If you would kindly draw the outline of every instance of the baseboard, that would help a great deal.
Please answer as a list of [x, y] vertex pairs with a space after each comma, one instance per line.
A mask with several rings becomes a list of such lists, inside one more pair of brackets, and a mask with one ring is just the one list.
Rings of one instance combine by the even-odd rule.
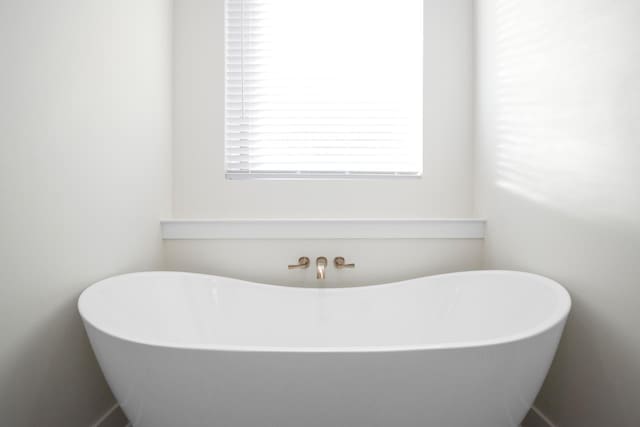
[[[108, 410], [97, 422], [92, 425], [92, 427], [132, 427], [130, 423], [122, 411], [119, 405], [116, 404]], [[523, 421], [520, 427], [557, 427], [538, 409], [533, 406]]]
[[131, 427], [131, 426], [128, 420], [118, 404], [116, 403], [91, 426], [94, 427]]
[[533, 406], [523, 421], [520, 427], [556, 427], [540, 410]]

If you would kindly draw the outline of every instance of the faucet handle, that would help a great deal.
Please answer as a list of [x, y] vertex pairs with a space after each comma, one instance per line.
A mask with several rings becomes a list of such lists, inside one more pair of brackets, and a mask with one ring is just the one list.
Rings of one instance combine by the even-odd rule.
[[345, 264], [345, 260], [344, 257], [335, 257], [334, 260], [334, 264], [337, 269], [351, 268], [355, 268], [355, 263]]
[[303, 256], [298, 259], [298, 264], [290, 265], [288, 265], [288, 269], [304, 269], [308, 268], [310, 263], [310, 259], [307, 257]]

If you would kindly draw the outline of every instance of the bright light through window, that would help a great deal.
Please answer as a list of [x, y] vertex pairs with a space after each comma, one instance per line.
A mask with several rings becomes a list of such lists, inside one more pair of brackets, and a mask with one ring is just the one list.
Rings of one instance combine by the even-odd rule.
[[226, 0], [226, 153], [226, 173], [228, 178], [338, 178], [420, 176], [422, 172], [422, 91], [423, 65], [422, 0]]

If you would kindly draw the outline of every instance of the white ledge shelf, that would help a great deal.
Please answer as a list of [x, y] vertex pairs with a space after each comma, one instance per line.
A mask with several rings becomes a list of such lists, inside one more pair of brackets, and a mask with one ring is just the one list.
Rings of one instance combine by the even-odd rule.
[[293, 239], [484, 239], [486, 220], [477, 218], [461, 219], [404, 218], [390, 219], [362, 218], [347, 219], [170, 219], [161, 221], [163, 240], [240, 239], [272, 239], [276, 240]]

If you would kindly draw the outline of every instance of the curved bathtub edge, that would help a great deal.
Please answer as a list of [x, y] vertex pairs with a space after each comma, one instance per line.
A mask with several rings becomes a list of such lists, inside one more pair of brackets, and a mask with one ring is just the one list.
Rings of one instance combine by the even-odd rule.
[[544, 276], [532, 273], [507, 270], [475, 270], [470, 271], [447, 273], [381, 284], [341, 288], [313, 288], [285, 287], [289, 290], [300, 291], [314, 291], [323, 290], [336, 292], [345, 291], [356, 291], [363, 288], [396, 286], [406, 282], [425, 277], [429, 278], [448, 277], [459, 275], [483, 274], [514, 274], [531, 276], [545, 281], [557, 291], [561, 300], [561, 307], [546, 321], [537, 326], [515, 334], [495, 339], [471, 341], [463, 341], [453, 344], [429, 345], [389, 346], [326, 347], [289, 347], [267, 346], [207, 345], [198, 346], [170, 343], [161, 343], [143, 340], [136, 340], [110, 332], [90, 321], [83, 312], [82, 305], [83, 296], [92, 287], [114, 279], [129, 276], [159, 274], [189, 275], [212, 278], [217, 277], [239, 282], [244, 286], [266, 286], [282, 288], [282, 285], [264, 284], [220, 276], [197, 273], [168, 271], [155, 271], [127, 273], [107, 278], [90, 285], [79, 296], [77, 306], [83, 321], [102, 333], [125, 342], [153, 347], [210, 351], [284, 353], [344, 353], [367, 352], [398, 352], [432, 350], [442, 350], [496, 346], [524, 340], [541, 335], [560, 325], [563, 329], [570, 311], [572, 303], [569, 292], [557, 282]]

